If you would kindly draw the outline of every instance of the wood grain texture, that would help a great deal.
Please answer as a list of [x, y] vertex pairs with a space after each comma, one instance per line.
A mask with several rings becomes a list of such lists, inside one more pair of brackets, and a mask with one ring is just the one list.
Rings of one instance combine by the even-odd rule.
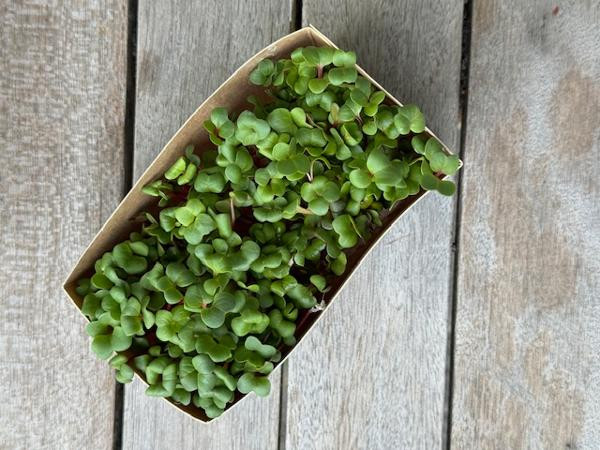
[[[439, 448], [442, 443], [444, 416], [444, 390], [454, 222], [454, 199], [430, 195], [402, 218], [366, 259], [324, 317], [315, 327], [288, 362], [288, 389], [285, 445], [286, 449], [368, 449]], [[453, 149], [458, 149], [459, 131], [458, 103], [462, 13], [462, 1], [438, 2], [377, 1], [359, 2], [307, 0], [303, 2], [303, 24], [313, 24], [340, 46], [357, 52], [359, 64], [372, 76], [402, 102], [419, 104], [423, 107], [430, 127]]]
[[600, 178], [600, 3], [596, 1], [522, 1], [509, 3], [497, 1], [474, 2], [468, 118], [460, 239], [452, 439], [454, 448], [490, 448], [533, 449], [598, 448], [600, 441], [600, 333], [600, 232]]
[[[226, 1], [211, 0], [199, 2], [140, 2], [138, 15], [137, 72], [137, 89], [134, 166], [134, 180], [138, 178], [160, 150], [194, 110], [250, 56], [290, 30], [290, 3], [276, 0], [264, 1]], [[214, 449], [276, 449], [278, 440], [280, 373], [272, 375], [272, 395], [265, 400], [250, 396], [223, 417], [208, 425], [195, 421], [161, 400], [145, 396], [143, 384], [138, 380], [125, 388], [123, 449], [209, 448]]]
[[81, 253], [121, 198], [123, 190], [123, 129], [125, 104], [127, 20], [127, 4], [119, 1], [64, 1], [50, 2], [2, 2], [0, 12], [0, 145], [2, 160], [0, 167], [0, 295], [0, 447], [8, 449], [62, 449], [111, 448], [113, 439], [114, 380], [106, 362], [98, 361], [90, 351], [83, 318], [62, 291], [61, 283]]

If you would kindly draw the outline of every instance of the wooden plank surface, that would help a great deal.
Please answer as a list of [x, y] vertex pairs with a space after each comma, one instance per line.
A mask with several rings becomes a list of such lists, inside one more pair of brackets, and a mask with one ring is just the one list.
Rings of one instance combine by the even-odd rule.
[[474, 2], [468, 118], [460, 237], [454, 395], [452, 422], [452, 444], [457, 448], [490, 448], [533, 449], [598, 448], [600, 441], [600, 301], [600, 178], [600, 3], [596, 1], [523, 1], [509, 3], [498, 1]]
[[2, 305], [0, 315], [0, 447], [8, 449], [56, 449], [111, 448], [113, 439], [114, 382], [111, 370], [91, 353], [84, 329], [85, 321], [61, 289], [63, 279], [104, 221], [116, 206], [123, 193], [123, 127], [125, 111], [127, 4], [119, 1], [93, 1], [64, 0], [52, 2], [1, 2], [0, 11], [0, 144], [2, 155], [0, 170], [0, 296]]
[[[454, 199], [431, 194], [407, 213], [365, 261], [324, 317], [289, 360], [287, 382], [288, 386], [285, 449], [369, 449], [440, 448], [443, 438], [445, 371], [454, 225]], [[381, 1], [359, 2], [307, 0], [303, 2], [303, 24], [313, 24], [343, 48], [356, 50], [359, 64], [401, 101], [417, 103], [423, 107], [430, 126], [452, 148], [458, 151], [459, 131], [458, 101], [461, 45], [462, 1], [436, 2]]]
[[[277, 0], [240, 2], [212, 0], [199, 2], [163, 2], [143, 1], [139, 3], [137, 38], [137, 88], [134, 166], [134, 180], [138, 178], [162, 147], [195, 109], [248, 58], [277, 38], [289, 32], [291, 11], [289, 3]], [[143, 384], [138, 380], [126, 388], [123, 432], [123, 449], [169, 449], [180, 448], [233, 449], [257, 449], [264, 450], [276, 448], [278, 440], [280, 374], [272, 375], [272, 394], [266, 400], [251, 396], [215, 422], [207, 425], [194, 421], [162, 400], [145, 396]]]

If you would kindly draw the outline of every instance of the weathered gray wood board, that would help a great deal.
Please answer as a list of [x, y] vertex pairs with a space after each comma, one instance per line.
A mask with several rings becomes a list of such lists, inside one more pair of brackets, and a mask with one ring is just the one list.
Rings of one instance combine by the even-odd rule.
[[[445, 372], [454, 224], [454, 199], [430, 195], [404, 216], [366, 260], [323, 318], [288, 362], [288, 389], [285, 449], [363, 449], [440, 448], [443, 436]], [[377, 1], [373, 2], [317, 1], [303, 1], [303, 24], [312, 23], [340, 46], [357, 51], [359, 64], [401, 101], [422, 105], [431, 126], [447, 144], [458, 151], [459, 133], [458, 107], [462, 13], [462, 1], [440, 3], [433, 1], [417, 2]]]
[[[197, 2], [140, 2], [138, 16], [136, 120], [135, 131], [134, 180], [138, 178], [162, 147], [195, 109], [248, 58], [277, 38], [289, 32], [291, 10], [288, 2], [273, 1], [224, 2], [216, 0]], [[143, 384], [138, 380], [126, 388], [123, 445], [123, 449], [165, 449], [182, 448], [233, 449], [268, 449], [277, 447], [279, 418], [279, 372], [272, 377], [272, 394], [268, 399], [248, 398], [216, 422], [207, 425], [194, 421], [162, 400], [145, 396]]]
[[114, 383], [112, 374], [105, 362], [98, 361], [90, 351], [83, 318], [60, 289], [63, 279], [104, 221], [116, 206], [123, 193], [123, 130], [125, 103], [127, 25], [127, 4], [119, 1], [66, 1], [48, 3], [3, 2], [0, 8], [0, 184], [0, 363], [0, 447], [9, 449], [24, 448], [111, 448], [113, 436]]
[[596, 1], [559, 2], [522, 0], [518, 4], [499, 1], [474, 2], [468, 118], [460, 237], [452, 439], [455, 448], [598, 448], [600, 441], [600, 302], [600, 180], [600, 4]]

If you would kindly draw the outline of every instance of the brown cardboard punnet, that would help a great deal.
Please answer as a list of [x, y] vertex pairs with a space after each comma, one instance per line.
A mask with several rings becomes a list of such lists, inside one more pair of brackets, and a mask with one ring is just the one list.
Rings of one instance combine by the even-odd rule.
[[[160, 177], [178, 157], [182, 155], [186, 146], [190, 144], [194, 145], [197, 152], [212, 146], [203, 127], [204, 121], [208, 120], [212, 110], [217, 107], [224, 107], [231, 112], [238, 112], [250, 106], [245, 99], [252, 94], [261, 96], [263, 89], [248, 83], [248, 77], [259, 61], [265, 58], [277, 59], [288, 57], [295, 48], [307, 46], [321, 46], [338, 47], [314, 27], [309, 26], [292, 33], [274, 42], [247, 61], [206, 100], [200, 106], [174, 135], [143, 174], [106, 222], [85, 251], [66, 280], [63, 287], [76, 306], [81, 309], [82, 299], [75, 291], [76, 283], [79, 278], [91, 275], [95, 261], [119, 242], [126, 239], [130, 232], [141, 229], [141, 223], [136, 220], [140, 213], [156, 203], [156, 199], [142, 193], [141, 188], [148, 183]], [[283, 351], [282, 359], [275, 367], [280, 366], [292, 352], [325, 311], [365, 257], [389, 229], [394, 222], [422, 197], [427, 193], [423, 191], [400, 202], [382, 218], [383, 224], [374, 234], [369, 242], [355, 247], [348, 256], [347, 271], [335, 281], [325, 298], [324, 307], [321, 311], [307, 313], [298, 320], [297, 343], [295, 347]], [[179, 405], [167, 399], [174, 406], [202, 422], [211, 422], [202, 410], [192, 405], [186, 406]], [[386, 93], [388, 103], [401, 104], [357, 65], [357, 70], [375, 86]], [[232, 408], [242, 397], [237, 397], [233, 404], [228, 407], [225, 412]], [[136, 374], [145, 382], [144, 374], [136, 370]], [[442, 143], [444, 150], [450, 155], [448, 148]], [[428, 128], [426, 132], [434, 136]]]

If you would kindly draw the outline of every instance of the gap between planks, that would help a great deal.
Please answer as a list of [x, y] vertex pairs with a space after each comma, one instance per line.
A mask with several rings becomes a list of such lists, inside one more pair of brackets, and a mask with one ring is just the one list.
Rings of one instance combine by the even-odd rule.
[[[287, 422], [288, 388], [288, 363], [287, 361], [282, 364], [281, 370], [280, 391], [278, 433], [278, 450], [286, 450]], [[303, 26], [302, 22], [303, 22], [302, 12], [303, 2], [302, 0], [291, 0], [290, 32], [298, 30]]]
[[[137, 17], [138, 7], [138, 0], [128, 0], [127, 59], [127, 63], [125, 99], [124, 142], [124, 156], [123, 160], [124, 168], [124, 179], [123, 192], [122, 196], [125, 197], [131, 188], [133, 179], [133, 168], [135, 125], [136, 70]], [[123, 446], [123, 425], [124, 403], [124, 385], [117, 382], [115, 385], [115, 393], [113, 435], [113, 450], [121, 450]]]
[[[462, 201], [462, 178], [460, 170], [456, 177], [457, 193], [457, 198], [454, 223], [455, 223], [453, 248], [454, 254], [450, 289], [448, 337], [447, 352], [447, 361], [444, 411], [445, 417], [442, 432], [442, 448], [450, 450], [451, 446], [452, 416], [452, 409], [454, 378], [455, 324], [456, 326], [457, 296], [459, 253], [459, 241], [461, 221]], [[473, 0], [465, 0], [463, 6], [462, 40], [461, 47], [461, 65], [459, 91], [460, 135], [459, 146], [459, 157], [464, 162], [464, 152], [467, 130], [468, 98], [469, 84], [470, 53], [472, 34], [472, 22]]]

